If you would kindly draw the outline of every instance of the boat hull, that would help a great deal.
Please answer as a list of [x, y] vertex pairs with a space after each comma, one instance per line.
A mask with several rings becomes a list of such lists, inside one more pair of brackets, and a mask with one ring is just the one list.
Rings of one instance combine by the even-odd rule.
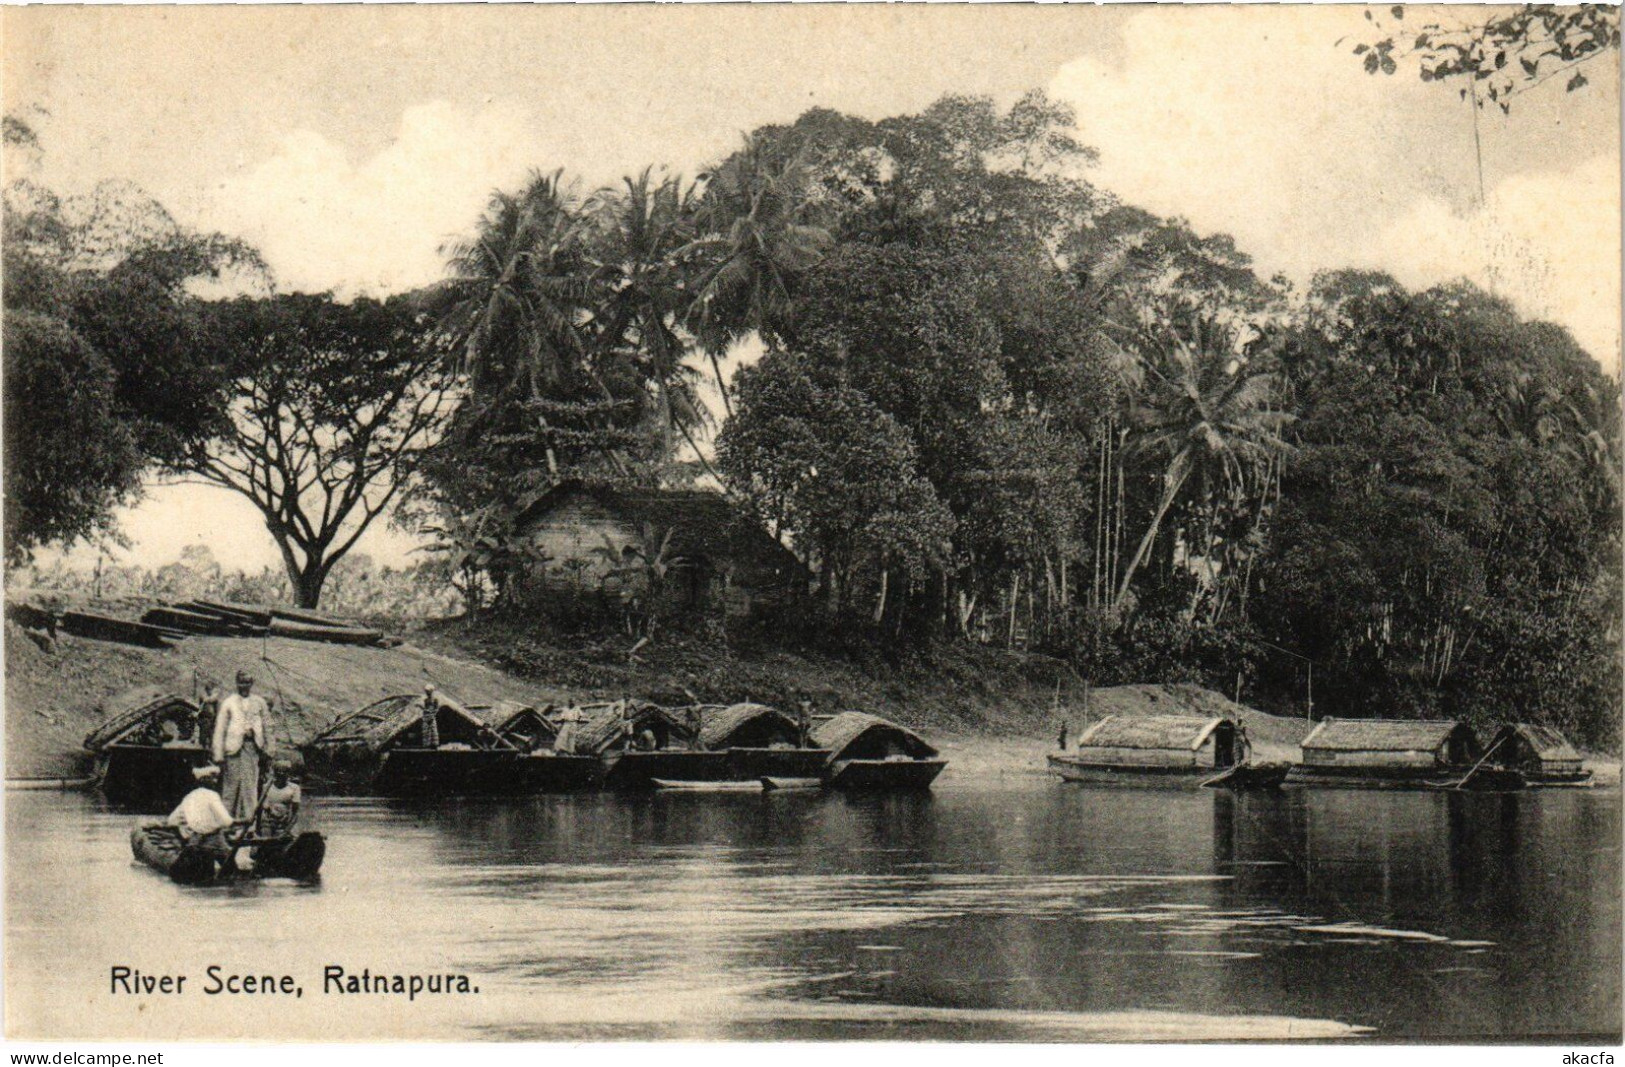
[[100, 788], [111, 802], [136, 811], [167, 815], [198, 783], [192, 771], [209, 763], [209, 752], [197, 745], [159, 746], [117, 743], [104, 748], [98, 759]]
[[656, 779], [673, 782], [708, 782], [730, 780], [729, 752], [686, 751], [661, 751], [631, 751], [612, 753], [605, 757], [604, 785], [608, 788], [625, 791], [654, 789]]
[[385, 753], [370, 787], [376, 795], [405, 798], [427, 797], [518, 795], [530, 791], [529, 776], [523, 755], [511, 750], [396, 748]]
[[1069, 782], [1139, 788], [1196, 789], [1223, 769], [1209, 767], [1181, 766], [1147, 766], [1092, 763], [1080, 760], [1076, 757], [1052, 754], [1047, 759], [1052, 772]]
[[792, 779], [820, 778], [830, 755], [829, 750], [804, 748], [732, 748], [727, 750], [727, 765], [729, 777], [740, 780], [753, 780], [766, 777]]
[[871, 759], [855, 759], [834, 762], [829, 769], [827, 784], [834, 788], [850, 791], [900, 791], [928, 789], [946, 765], [946, 760], [938, 759], [877, 760]]
[[604, 770], [602, 761], [595, 756], [546, 752], [535, 752], [519, 758], [520, 772], [523, 785], [522, 791], [528, 794], [577, 792], [595, 790], [603, 786]]
[[1386, 790], [1424, 790], [1438, 788], [1437, 783], [1458, 781], [1472, 769], [1470, 765], [1458, 766], [1440, 766], [1420, 768], [1350, 767], [1330, 767], [1295, 763], [1282, 784], [1292, 787]]

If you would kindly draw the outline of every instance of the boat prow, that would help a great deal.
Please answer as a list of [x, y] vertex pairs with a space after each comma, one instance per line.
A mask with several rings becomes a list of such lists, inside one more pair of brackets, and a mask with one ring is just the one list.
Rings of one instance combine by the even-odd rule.
[[251, 849], [252, 865], [247, 871], [240, 871], [203, 851], [186, 845], [175, 828], [162, 824], [136, 826], [131, 833], [131, 847], [135, 858], [183, 885], [209, 885], [243, 876], [261, 879], [280, 878], [307, 880], [317, 876], [325, 858], [325, 838], [320, 833], [308, 832], [292, 837], [250, 841], [244, 847]]

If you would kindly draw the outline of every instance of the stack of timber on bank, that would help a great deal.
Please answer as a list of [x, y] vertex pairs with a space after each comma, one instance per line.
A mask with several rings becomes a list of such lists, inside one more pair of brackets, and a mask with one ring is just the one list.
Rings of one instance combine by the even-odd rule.
[[213, 723], [202, 720], [198, 703], [156, 687], [143, 687], [111, 698], [103, 704], [110, 712], [109, 718], [85, 738], [84, 745], [95, 757], [95, 780], [102, 791], [112, 802], [141, 811], [168, 813], [197, 783], [192, 771], [209, 763]]
[[1051, 754], [1047, 760], [1052, 771], [1067, 781], [1117, 785], [1196, 787], [1220, 771], [1246, 761], [1246, 747], [1235, 722], [1225, 717], [1171, 716], [1108, 716], [1090, 726], [1078, 738], [1074, 751]]
[[854, 791], [927, 789], [946, 765], [935, 748], [911, 730], [871, 714], [855, 711], [844, 711], [816, 725], [811, 733], [814, 746], [830, 752], [823, 777], [828, 786]]
[[1302, 741], [1302, 761], [1287, 776], [1287, 785], [1385, 789], [1430, 788], [1430, 783], [1462, 781], [1483, 754], [1474, 731], [1464, 722], [1443, 720], [1356, 720], [1327, 718]]

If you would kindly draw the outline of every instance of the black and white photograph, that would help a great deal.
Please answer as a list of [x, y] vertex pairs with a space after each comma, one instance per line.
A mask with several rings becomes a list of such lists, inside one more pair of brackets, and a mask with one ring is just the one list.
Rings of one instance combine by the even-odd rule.
[[1621, 8], [1611, 5], [621, 4], [41, 6], [0, 7], [3, 113], [4, 975], [4, 1038], [50, 1050], [296, 1043], [767, 1043], [752, 1063], [802, 1041], [1150, 1045], [1525, 1046], [1540, 1065], [1622, 1044]]

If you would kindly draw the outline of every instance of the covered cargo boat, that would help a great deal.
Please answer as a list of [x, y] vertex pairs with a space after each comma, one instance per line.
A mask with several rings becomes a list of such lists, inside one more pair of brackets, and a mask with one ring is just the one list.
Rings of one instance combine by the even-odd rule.
[[432, 717], [425, 715], [425, 696], [399, 695], [385, 698], [342, 718], [301, 748], [306, 764], [306, 780], [313, 792], [404, 797], [509, 794], [526, 790], [519, 750], [470, 709], [435, 693]]
[[847, 790], [903, 790], [928, 788], [946, 765], [935, 748], [913, 731], [872, 714], [846, 710], [818, 724], [812, 730], [812, 740], [816, 746], [829, 752], [823, 776], [828, 785]]
[[1194, 787], [1246, 761], [1248, 744], [1234, 721], [1224, 717], [1170, 716], [1108, 716], [1090, 726], [1078, 737], [1074, 751], [1051, 754], [1048, 760], [1051, 770], [1066, 781], [1121, 785]]
[[1592, 783], [1592, 772], [1583, 767], [1581, 754], [1553, 727], [1524, 723], [1513, 723], [1501, 726], [1486, 748], [1490, 761], [1498, 768], [1519, 773], [1527, 784], [1534, 787], [1586, 787]]
[[595, 789], [602, 785], [603, 765], [597, 754], [578, 752], [575, 747], [577, 725], [587, 717], [580, 709], [549, 706], [544, 709], [509, 704], [496, 709], [507, 713], [498, 717], [495, 728], [498, 734], [521, 753], [522, 791], [528, 793], [570, 792]]
[[827, 749], [810, 746], [811, 736], [804, 737], [798, 724], [784, 713], [765, 705], [749, 703], [702, 708], [700, 716], [699, 744], [706, 751], [726, 751], [728, 777], [738, 780], [769, 778], [792, 779], [819, 779], [830, 754]]
[[1434, 787], [1429, 783], [1463, 779], [1473, 768], [1481, 753], [1476, 735], [1466, 723], [1443, 720], [1359, 720], [1327, 718], [1302, 741], [1302, 760], [1287, 776], [1286, 785], [1414, 789]]
[[699, 718], [694, 709], [670, 709], [642, 701], [624, 700], [606, 704], [583, 706], [580, 710], [583, 721], [574, 728], [573, 751], [597, 755], [602, 765], [605, 786], [618, 790], [655, 789], [657, 780], [670, 781], [712, 782], [728, 780], [728, 753], [703, 750], [699, 741]]
[[84, 739], [84, 747], [94, 754], [96, 779], [103, 793], [115, 803], [144, 811], [168, 814], [197, 783], [192, 771], [209, 763], [213, 724], [193, 701], [158, 688], [148, 687], [129, 691], [104, 702], [118, 711]]

